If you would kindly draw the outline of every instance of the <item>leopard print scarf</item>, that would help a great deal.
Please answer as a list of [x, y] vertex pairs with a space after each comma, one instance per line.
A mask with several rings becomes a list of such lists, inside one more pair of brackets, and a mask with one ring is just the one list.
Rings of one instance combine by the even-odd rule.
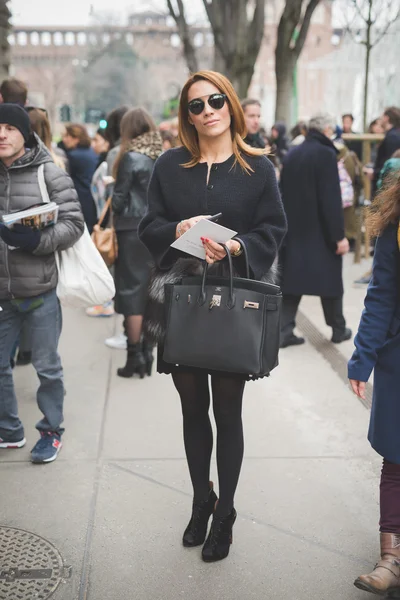
[[130, 144], [127, 149], [128, 152], [131, 151], [143, 154], [154, 160], [155, 160], [159, 157], [163, 150], [162, 145], [162, 139], [160, 133], [157, 131], [153, 131], [141, 135], [132, 140]]

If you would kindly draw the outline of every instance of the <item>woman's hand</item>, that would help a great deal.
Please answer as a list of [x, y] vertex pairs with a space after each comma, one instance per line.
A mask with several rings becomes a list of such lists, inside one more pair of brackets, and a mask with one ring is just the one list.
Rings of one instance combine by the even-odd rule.
[[[201, 240], [206, 253], [206, 262], [209, 264], [213, 264], [221, 260], [226, 256], [226, 252], [224, 248], [219, 244], [212, 241], [206, 238], [202, 238]], [[241, 244], [236, 240], [229, 240], [226, 244], [231, 254], [239, 250]]]
[[350, 379], [350, 384], [353, 391], [358, 397], [364, 400], [365, 400], [365, 396], [366, 382], [355, 380]]
[[176, 240], [180, 237], [190, 229], [201, 220], [209, 218], [212, 215], [199, 215], [201, 216], [197, 216], [190, 219], [184, 220], [179, 223], [178, 224], [176, 230]]

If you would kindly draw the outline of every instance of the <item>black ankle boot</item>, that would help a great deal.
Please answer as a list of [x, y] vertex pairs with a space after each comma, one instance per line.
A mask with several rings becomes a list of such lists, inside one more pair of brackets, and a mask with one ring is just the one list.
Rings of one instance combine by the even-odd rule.
[[146, 365], [146, 374], [149, 376], [153, 375], [152, 374], [152, 365], [153, 367], [154, 358], [153, 353], [154, 347], [151, 343], [146, 340], [143, 340], [142, 349], [143, 354]]
[[202, 557], [205, 562], [213, 562], [221, 560], [227, 557], [233, 540], [232, 531], [237, 515], [236, 511], [233, 507], [231, 514], [226, 517], [218, 517], [214, 515], [209, 535], [204, 545], [202, 552]]
[[210, 482], [210, 489], [208, 499], [199, 503], [193, 502], [192, 516], [186, 529], [183, 536], [183, 545], [186, 547], [194, 547], [203, 544], [206, 536], [209, 519], [214, 510], [215, 505], [218, 499], [214, 491], [212, 482]]
[[118, 376], [126, 378], [130, 378], [135, 374], [139, 374], [140, 378], [143, 379], [145, 375], [146, 369], [146, 363], [142, 351], [142, 346], [141, 342], [136, 344], [128, 344], [127, 361], [125, 367], [117, 369]]

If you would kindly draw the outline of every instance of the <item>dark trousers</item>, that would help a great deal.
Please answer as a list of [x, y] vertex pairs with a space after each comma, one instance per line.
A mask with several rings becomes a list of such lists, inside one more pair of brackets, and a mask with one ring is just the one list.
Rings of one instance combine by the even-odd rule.
[[[343, 313], [343, 296], [337, 297], [320, 297], [325, 319], [327, 325], [331, 327], [336, 331], [343, 331], [347, 325]], [[302, 296], [284, 295], [283, 298], [281, 325], [281, 338], [282, 340], [286, 339], [292, 335], [296, 324], [296, 315]]]
[[400, 464], [391, 463], [384, 458], [381, 476], [380, 491], [380, 531], [383, 533], [395, 533], [400, 534]]

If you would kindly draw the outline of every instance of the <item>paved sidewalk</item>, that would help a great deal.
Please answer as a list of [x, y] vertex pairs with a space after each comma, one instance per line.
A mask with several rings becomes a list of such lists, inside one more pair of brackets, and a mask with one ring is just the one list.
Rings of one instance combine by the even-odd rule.
[[[0, 526], [26, 530], [46, 539], [59, 551], [65, 566], [70, 566], [54, 594], [33, 597], [28, 590], [19, 595], [21, 573], [10, 574], [7, 593], [1, 572], [5, 557], [0, 546], [0, 600], [27, 600], [50, 597], [55, 600], [222, 600], [256, 600], [275, 598], [282, 600], [360, 600], [368, 596], [352, 587], [354, 578], [375, 563], [378, 547], [378, 486], [380, 461], [370, 449], [366, 436], [369, 414], [311, 343], [281, 352], [281, 365], [268, 379], [248, 384], [244, 406], [246, 454], [236, 501], [238, 515], [231, 555], [219, 564], [207, 565], [200, 560], [200, 549], [183, 549], [180, 538], [190, 514], [191, 492], [183, 450], [180, 407], [169, 377], [157, 375], [142, 381], [119, 379], [114, 373], [124, 360], [124, 352], [106, 349], [102, 340], [113, 332], [114, 320], [91, 320], [79, 311], [66, 311], [62, 347], [67, 386], [65, 444], [57, 462], [43, 467], [29, 464], [29, 451], [37, 439], [34, 424], [40, 418], [35, 401], [36, 376], [30, 366], [15, 370], [21, 414], [27, 430], [28, 447], [17, 451], [0, 451]], [[364, 290], [348, 289], [345, 308], [351, 325], [355, 327], [360, 314]], [[308, 318], [326, 334], [314, 299], [304, 299], [301, 308]], [[366, 270], [364, 266], [346, 266], [346, 278], [353, 279]], [[343, 356], [351, 353], [351, 343], [340, 348]]]

